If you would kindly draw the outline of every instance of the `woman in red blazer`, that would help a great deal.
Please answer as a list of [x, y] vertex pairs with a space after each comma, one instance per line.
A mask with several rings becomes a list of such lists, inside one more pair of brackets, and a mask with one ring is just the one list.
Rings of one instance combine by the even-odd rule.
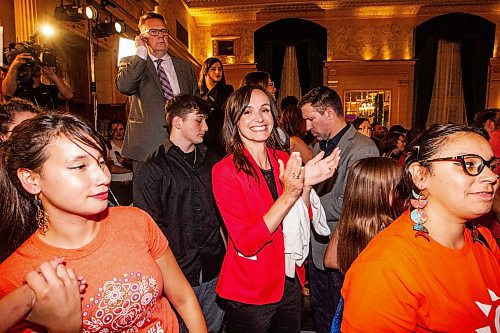
[[[281, 150], [275, 125], [277, 121], [277, 108], [271, 95], [261, 86], [242, 86], [227, 100], [223, 135], [229, 155], [213, 167], [213, 189], [216, 201], [229, 234], [227, 253], [225, 257], [216, 290], [223, 301], [226, 312], [227, 331], [240, 333], [251, 332], [300, 332], [301, 303], [299, 283], [295, 277], [285, 277], [285, 264], [284, 241], [281, 224], [288, 212], [298, 199], [302, 198], [309, 208], [309, 197], [312, 185], [332, 176], [338, 164], [339, 151], [322, 160], [322, 153], [302, 167], [301, 154], [295, 153], [290, 156]], [[296, 267], [299, 279], [303, 276], [303, 268]]]

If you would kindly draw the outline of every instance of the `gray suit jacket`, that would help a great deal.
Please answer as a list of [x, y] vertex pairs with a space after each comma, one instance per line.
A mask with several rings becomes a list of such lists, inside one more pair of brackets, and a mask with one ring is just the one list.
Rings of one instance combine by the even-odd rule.
[[[136, 55], [121, 59], [117, 76], [115, 81], [118, 89], [121, 93], [129, 96], [130, 108], [123, 148], [123, 155], [138, 161], [143, 161], [161, 145], [167, 134], [164, 109], [165, 101], [157, 71], [150, 57], [145, 60]], [[184, 60], [172, 56], [172, 61], [176, 72], [181, 93], [198, 94], [197, 80], [192, 66]]]
[[[337, 146], [341, 149], [340, 161], [337, 169], [332, 177], [319, 184], [315, 187], [325, 211], [328, 225], [331, 231], [333, 232], [340, 218], [342, 211], [344, 192], [346, 180], [351, 167], [357, 161], [364, 158], [379, 156], [379, 152], [373, 140], [357, 132], [357, 131], [352, 125], [342, 137]], [[323, 262], [324, 255], [329, 241], [329, 237], [321, 236], [314, 232], [313, 228], [311, 228], [312, 259], [315, 266], [320, 269], [324, 269]], [[313, 149], [314, 156], [320, 151], [318, 143]]]

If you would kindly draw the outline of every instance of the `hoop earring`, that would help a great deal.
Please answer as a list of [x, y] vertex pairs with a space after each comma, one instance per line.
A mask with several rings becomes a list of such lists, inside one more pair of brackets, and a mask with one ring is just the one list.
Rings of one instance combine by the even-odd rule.
[[411, 212], [410, 216], [411, 220], [415, 223], [412, 230], [416, 231], [415, 238], [421, 236], [430, 241], [428, 234], [429, 234], [428, 230], [424, 225], [428, 218], [426, 214], [423, 210], [428, 203], [427, 196], [421, 194], [422, 190], [417, 194], [412, 188], [412, 197], [410, 200], [410, 205], [414, 208]]
[[42, 203], [37, 194], [35, 194], [35, 198], [34, 198], [33, 202], [37, 209], [37, 223], [39, 230], [39, 232], [44, 236], [48, 229], [48, 224], [49, 220], [48, 215], [44, 212], [43, 208]]

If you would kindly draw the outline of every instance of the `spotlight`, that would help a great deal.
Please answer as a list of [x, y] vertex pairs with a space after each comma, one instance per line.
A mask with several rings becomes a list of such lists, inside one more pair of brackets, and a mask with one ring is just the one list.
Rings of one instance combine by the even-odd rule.
[[125, 26], [123, 22], [121, 21], [117, 21], [115, 22], [106, 22], [98, 23], [95, 28], [94, 33], [94, 37], [99, 38], [103, 38], [108, 37], [114, 34], [120, 34], [125, 32]]
[[86, 19], [81, 10], [81, 7], [74, 5], [61, 5], [54, 8], [54, 15], [57, 20], [64, 21], [75, 22]]
[[116, 21], [114, 24], [115, 31], [119, 34], [121, 34], [125, 32], [126, 31], [126, 27], [123, 21]]
[[98, 18], [98, 12], [96, 8], [92, 6], [86, 6], [85, 9], [85, 14], [88, 19], [94, 20]]
[[93, 20], [97, 19], [98, 16], [98, 12], [95, 7], [92, 6], [80, 7], [76, 5], [61, 5], [54, 8], [54, 15], [57, 20], [64, 21], [75, 22], [83, 20], [87, 18]]
[[44, 36], [49, 37], [49, 38], [53, 36], [55, 31], [54, 32], [54, 28], [51, 25], [47, 24], [45, 24], [41, 26], [40, 31]]

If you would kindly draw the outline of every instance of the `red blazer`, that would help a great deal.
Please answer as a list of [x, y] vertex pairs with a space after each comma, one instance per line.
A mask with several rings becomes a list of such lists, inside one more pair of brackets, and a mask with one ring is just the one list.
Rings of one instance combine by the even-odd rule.
[[[224, 259], [216, 290], [221, 297], [239, 302], [258, 305], [279, 302], [283, 296], [285, 274], [284, 241], [281, 225], [271, 234], [264, 222], [263, 218], [274, 202], [265, 180], [253, 158], [245, 148], [244, 152], [258, 172], [260, 184], [252, 177], [242, 172], [236, 172], [233, 161], [233, 155], [228, 156], [214, 166], [212, 172], [214, 196], [229, 234], [227, 254]], [[274, 173], [278, 195], [282, 194], [282, 189], [279, 179], [279, 166], [277, 158], [282, 160], [285, 164], [288, 160], [288, 154], [282, 151], [275, 151], [268, 148], [268, 154]], [[302, 267], [299, 277], [302, 281], [304, 276]]]

